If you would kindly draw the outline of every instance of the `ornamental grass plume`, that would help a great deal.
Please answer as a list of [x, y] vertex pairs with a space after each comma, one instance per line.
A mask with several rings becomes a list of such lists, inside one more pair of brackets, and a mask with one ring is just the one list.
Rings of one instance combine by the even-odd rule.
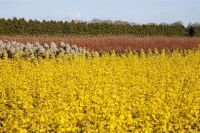
[[16, 55], [18, 50], [21, 50], [24, 56], [30, 55], [33, 56], [38, 57], [36, 56], [40, 55], [44, 58], [46, 54], [46, 52], [53, 58], [57, 56], [63, 52], [67, 55], [71, 53], [72, 54], [83, 54], [83, 55], [87, 53], [81, 49], [83, 48], [80, 48], [80, 49], [75, 45], [72, 46], [72, 47], [68, 44], [63, 43], [65, 42], [61, 42], [60, 47], [60, 48], [53, 42], [51, 42], [50, 47], [46, 42], [43, 46], [38, 43], [40, 42], [31, 43], [27, 42], [26, 44], [20, 43], [13, 41], [11, 42], [7, 41], [5, 42], [1, 41], [0, 44], [0, 50], [1, 52], [0, 57], [2, 57], [2, 54], [5, 49], [8, 54], [8, 57], [11, 58], [13, 58], [15, 54]]

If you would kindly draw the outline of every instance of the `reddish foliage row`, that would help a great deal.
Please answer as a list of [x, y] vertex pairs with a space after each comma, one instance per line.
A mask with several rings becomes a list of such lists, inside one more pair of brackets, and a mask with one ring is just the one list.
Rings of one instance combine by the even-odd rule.
[[200, 38], [194, 37], [195, 38], [181, 37], [143, 37], [123, 36], [78, 36], [80, 37], [74, 36], [67, 37], [45, 36], [34, 37], [32, 36], [19, 36], [15, 37], [5, 36], [0, 36], [0, 40], [6, 41], [5, 40], [11, 41], [15, 41], [24, 43], [31, 42], [31, 43], [35, 42], [39, 42], [40, 44], [44, 44], [45, 42], [49, 44], [53, 41], [54, 42], [59, 46], [60, 42], [62, 41], [66, 43], [69, 43], [70, 45], [75, 44], [79, 47], [84, 47], [91, 50], [96, 50], [100, 51], [102, 50], [106, 50], [106, 51], [115, 49], [116, 50], [123, 50], [132, 49], [136, 50], [141, 49], [155, 49], [153, 48], [162, 49], [190, 49], [197, 48], [200, 43]]

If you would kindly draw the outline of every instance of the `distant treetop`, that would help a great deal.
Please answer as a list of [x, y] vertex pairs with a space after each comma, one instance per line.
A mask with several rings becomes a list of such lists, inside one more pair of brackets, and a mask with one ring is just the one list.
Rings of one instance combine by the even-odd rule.
[[13, 17], [15, 18], [11, 19], [0, 18], [0, 35], [56, 35], [60, 36], [75, 35], [123, 35], [146, 36], [200, 36], [200, 23], [194, 23], [191, 28], [191, 23], [188, 27], [184, 27], [183, 23], [180, 21], [175, 22], [171, 24], [164, 23], [158, 24], [154, 23], [142, 24], [130, 23], [125, 21], [117, 20], [116, 21], [108, 20], [93, 19], [92, 21], [88, 22], [83, 22], [78, 20], [66, 21], [52, 21], [54, 20], [49, 21], [43, 20], [44, 21], [32, 20], [33, 19], [28, 20], [28, 21], [23, 18], [19, 18]]

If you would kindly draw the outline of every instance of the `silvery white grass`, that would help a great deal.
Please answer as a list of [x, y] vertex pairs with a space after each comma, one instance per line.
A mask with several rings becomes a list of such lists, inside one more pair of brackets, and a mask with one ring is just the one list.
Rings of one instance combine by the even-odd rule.
[[39, 55], [43, 57], [45, 57], [47, 53], [49, 56], [49, 57], [53, 58], [60, 54], [62, 52], [66, 55], [72, 54], [75, 55], [85, 55], [90, 53], [89, 51], [84, 48], [80, 47], [77, 47], [77, 45], [74, 45], [74, 44], [70, 46], [69, 44], [65, 44], [64, 42], [61, 42], [59, 46], [58, 46], [53, 42], [50, 43], [50, 45], [46, 43], [45, 42], [42, 46], [39, 42], [31, 43], [28, 42], [25, 44], [19, 42], [13, 41], [4, 41], [0, 40], [0, 58], [2, 57], [4, 52], [6, 52], [7, 53], [9, 58], [11, 58], [15, 56], [20, 50], [23, 56], [29, 56], [33, 58], [38, 56]]

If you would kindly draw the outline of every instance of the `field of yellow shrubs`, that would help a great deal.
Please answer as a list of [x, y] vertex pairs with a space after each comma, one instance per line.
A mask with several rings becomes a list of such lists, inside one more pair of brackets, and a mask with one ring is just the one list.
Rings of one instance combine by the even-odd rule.
[[18, 132], [22, 133], [31, 132], [101, 132], [117, 132], [121, 133], [126, 132], [144, 132], [148, 133], [167, 132], [200, 132], [200, 49], [196, 50], [176, 50], [170, 53], [163, 50], [161, 54], [155, 51], [152, 55], [151, 49], [147, 55], [142, 50], [140, 55], [130, 52], [120, 55], [104, 53], [100, 58], [94, 53], [90, 56], [86, 57], [82, 55], [71, 55], [65, 56], [62, 53], [57, 57], [53, 59], [45, 58], [32, 59], [21, 57], [18, 53], [13, 59], [8, 59], [6, 53], [0, 61], [0, 132]]

